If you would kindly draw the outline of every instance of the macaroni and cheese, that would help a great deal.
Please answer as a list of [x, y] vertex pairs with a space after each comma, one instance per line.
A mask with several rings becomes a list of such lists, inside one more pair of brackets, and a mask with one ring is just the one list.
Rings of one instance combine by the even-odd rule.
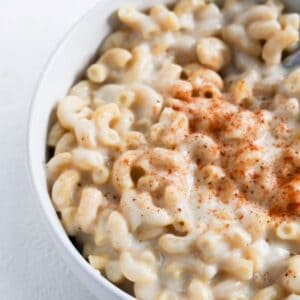
[[101, 48], [99, 59], [87, 69], [86, 78], [72, 87], [68, 95], [58, 103], [56, 119], [48, 135], [48, 147], [55, 151], [47, 164], [47, 176], [53, 204], [67, 233], [75, 238], [84, 256], [92, 266], [114, 283], [141, 300], [263, 300], [300, 300], [300, 128], [299, 123], [300, 69], [289, 71], [282, 66], [283, 58], [295, 50], [299, 41], [300, 14], [286, 12], [280, 1], [270, 0], [258, 5], [251, 1], [227, 0], [222, 6], [203, 0], [179, 0], [172, 6], [157, 5], [142, 13], [132, 6], [121, 7], [117, 13], [122, 27], [107, 37]]

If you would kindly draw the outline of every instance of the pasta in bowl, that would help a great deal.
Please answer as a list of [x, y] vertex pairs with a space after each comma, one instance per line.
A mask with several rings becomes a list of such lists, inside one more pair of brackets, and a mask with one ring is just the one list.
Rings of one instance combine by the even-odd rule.
[[249, 1], [227, 0], [221, 7], [212, 1], [192, 0], [180, 0], [170, 6], [158, 4], [143, 12], [132, 6], [120, 7], [117, 13], [120, 24], [119, 28], [107, 37], [101, 47], [99, 59], [87, 68], [85, 79], [77, 83], [58, 104], [46, 143], [52, 154], [46, 164], [47, 179], [53, 205], [67, 233], [74, 238], [82, 254], [91, 265], [108, 279], [139, 299], [185, 299], [189, 300], [230, 299], [300, 299], [300, 169], [299, 123], [300, 70], [286, 71], [282, 65], [283, 57], [296, 50], [299, 40], [299, 14], [285, 11], [284, 5], [274, 0], [258, 4]]

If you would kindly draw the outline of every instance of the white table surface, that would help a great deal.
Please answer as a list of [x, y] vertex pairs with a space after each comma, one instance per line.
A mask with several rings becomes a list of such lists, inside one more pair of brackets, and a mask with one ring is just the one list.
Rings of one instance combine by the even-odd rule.
[[29, 104], [38, 78], [50, 54], [58, 42], [75, 21], [97, 2], [97, 0], [0, 0], [0, 144], [0, 258], [0, 300], [90, 300], [95, 299], [68, 269], [64, 262], [56, 251], [54, 244], [49, 238], [45, 227], [41, 220], [42, 216], [37, 205], [37, 201], [30, 187], [27, 170], [25, 149], [26, 141], [26, 126]]

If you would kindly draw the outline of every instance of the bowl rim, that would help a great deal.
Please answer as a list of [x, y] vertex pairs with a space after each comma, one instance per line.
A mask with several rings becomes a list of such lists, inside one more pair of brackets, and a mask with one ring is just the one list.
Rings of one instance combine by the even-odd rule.
[[[38, 75], [30, 102], [29, 109], [27, 114], [26, 131], [26, 169], [29, 170], [29, 184], [33, 192], [33, 196], [38, 204], [40, 215], [45, 217], [40, 221], [47, 224], [46, 228], [57, 250], [63, 249], [65, 256], [59, 252], [62, 259], [75, 276], [85, 285], [92, 294], [99, 297], [96, 293], [89, 288], [86, 281], [90, 280], [102, 286], [105, 290], [113, 295], [125, 300], [132, 300], [136, 299], [118, 287], [103, 276], [89, 264], [75, 247], [60, 223], [58, 217], [50, 214], [49, 209], [53, 207], [48, 191], [36, 184], [38, 175], [33, 165], [34, 157], [34, 143], [33, 139], [34, 125], [34, 119], [33, 117], [36, 113], [36, 108], [38, 101], [38, 97], [42, 85], [56, 59], [77, 29], [91, 14], [100, 3], [103, 6], [111, 0], [99, 0], [94, 4], [90, 6], [70, 27], [63, 35], [56, 44], [47, 59]], [[75, 270], [75, 269], [85, 275], [87, 280], [83, 280]], [[71, 268], [71, 260], [75, 264]], [[69, 263], [67, 258], [69, 258]]]
[[99, 283], [106, 291], [125, 300], [134, 300], [135, 298], [118, 287], [107, 279], [90, 265], [76, 248], [71, 241], [61, 224], [57, 216], [51, 216], [49, 209], [53, 207], [49, 193], [47, 190], [45, 190], [36, 183], [38, 174], [34, 167], [33, 161], [35, 160], [34, 155], [34, 142], [33, 138], [34, 128], [34, 115], [37, 113], [36, 108], [41, 87], [57, 57], [59, 56], [70, 39], [80, 25], [88, 18], [98, 5], [104, 6], [110, 0], [102, 0], [97, 2], [87, 9], [71, 26], [63, 35], [56, 44], [50, 54], [46, 62], [43, 66], [38, 76], [30, 102], [26, 125], [26, 162], [29, 178], [30, 186], [33, 192], [33, 196], [38, 203], [40, 214], [44, 216], [44, 223], [47, 223], [47, 230], [57, 249], [62, 248], [65, 253], [74, 264], [75, 262], [74, 268], [70, 267], [70, 264], [67, 260], [66, 256], [61, 254], [61, 251], [58, 251], [64, 259], [62, 259], [75, 276], [85, 285], [92, 294], [99, 297], [99, 296], [88, 288], [88, 286], [79, 274], [75, 273], [75, 268], [86, 276], [87, 280], [92, 280], [96, 283]]

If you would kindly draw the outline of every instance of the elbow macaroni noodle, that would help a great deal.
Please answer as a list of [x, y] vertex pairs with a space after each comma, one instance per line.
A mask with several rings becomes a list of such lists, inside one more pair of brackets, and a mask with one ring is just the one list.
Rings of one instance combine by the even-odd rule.
[[278, 0], [269, 0], [257, 5], [252, 1], [228, 0], [221, 7], [208, 0], [178, 0], [173, 6], [155, 5], [146, 14], [130, 6], [119, 8], [118, 15], [122, 26], [104, 41], [98, 61], [87, 69], [86, 79], [76, 84], [57, 106], [57, 118], [49, 132], [47, 144], [54, 154], [47, 163], [47, 177], [53, 204], [67, 233], [75, 238], [84, 256], [92, 266], [114, 283], [121, 286], [141, 300], [300, 300], [300, 141], [299, 128], [300, 70], [286, 71], [281, 60], [296, 48], [299, 40], [300, 15], [286, 12]]

